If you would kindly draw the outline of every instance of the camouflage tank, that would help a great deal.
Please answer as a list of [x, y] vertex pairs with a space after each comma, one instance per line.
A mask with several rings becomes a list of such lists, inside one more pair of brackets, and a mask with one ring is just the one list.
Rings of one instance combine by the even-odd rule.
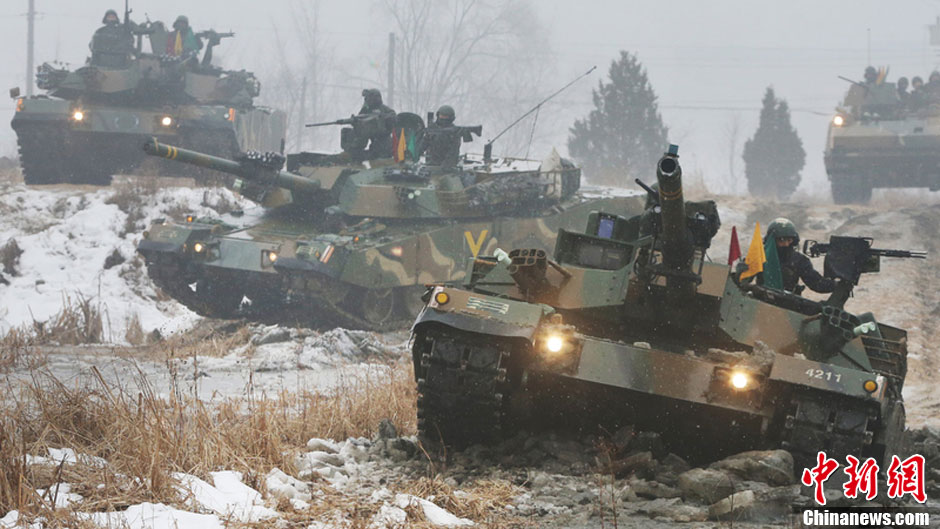
[[[118, 43], [96, 32], [91, 45], [92, 54], [86, 65], [71, 71], [46, 63], [38, 68], [37, 85], [46, 95], [18, 98], [12, 125], [17, 135], [24, 180], [28, 184], [66, 183], [108, 185], [113, 174], [134, 172], [146, 158], [138, 146], [151, 137], [222, 156], [231, 156], [248, 149], [282, 151], [286, 127], [285, 113], [253, 105], [253, 99], [260, 94], [260, 84], [251, 72], [223, 70], [211, 65], [212, 48], [232, 33], [198, 32], [195, 38], [208, 40], [202, 61], [191, 55], [181, 57], [164, 54], [168, 33], [160, 21], [137, 26], [127, 20], [117, 30]], [[191, 170], [181, 172], [178, 166], [160, 163], [148, 172], [192, 176], [204, 176]], [[149, 40], [150, 54], [143, 51], [144, 39]]]
[[853, 81], [843, 101], [829, 124], [824, 160], [834, 202], [838, 204], [853, 203], [866, 203], [870, 200], [873, 188], [895, 188], [926, 187], [933, 191], [940, 190], [940, 105], [919, 99], [924, 93], [913, 94], [904, 104], [900, 100], [895, 83], [885, 82], [858, 83]]
[[824, 448], [835, 454], [868, 453], [879, 458], [895, 449], [904, 424], [902, 393], [907, 357], [906, 332], [877, 321], [871, 313], [852, 314], [842, 306], [863, 272], [878, 271], [879, 256], [923, 257], [921, 252], [873, 250], [870, 238], [834, 237], [826, 244], [809, 243], [810, 254], [826, 254], [825, 272], [841, 281], [829, 301], [816, 302], [785, 291], [740, 282], [730, 266], [709, 261], [704, 254], [720, 225], [715, 202], [685, 202], [676, 148], [658, 162], [658, 197], [645, 213], [627, 218], [601, 211], [591, 213], [586, 232], [559, 231], [553, 258], [541, 250], [525, 247], [472, 261], [462, 286], [433, 285], [426, 294], [427, 304], [413, 326], [413, 360], [418, 389], [419, 432], [427, 439], [457, 445], [494, 441], [514, 428], [550, 425], [592, 429], [632, 425], [639, 429], [668, 432], [672, 450], [706, 456], [761, 447], [787, 447], [801, 460]]
[[[238, 160], [227, 160], [151, 142], [145, 147], [148, 153], [237, 175], [236, 186], [247, 197], [265, 206], [240, 218], [194, 219], [184, 223], [158, 222], [147, 231], [138, 247], [156, 284], [202, 315], [220, 317], [244, 316], [269, 321], [293, 320], [379, 330], [407, 327], [424, 304], [419, 300], [428, 283], [462, 280], [466, 258], [491, 252], [500, 244], [551, 249], [557, 229], [582, 226], [590, 210], [603, 209], [624, 214], [642, 210], [642, 196], [594, 196], [580, 191], [580, 170], [554, 153], [544, 161], [464, 156], [456, 166], [426, 165], [424, 157], [396, 163], [390, 158], [355, 163], [355, 156], [302, 153], [286, 156], [286, 171], [277, 156], [248, 155]], [[423, 120], [415, 114], [403, 113], [396, 118], [410, 137], [422, 136]]]

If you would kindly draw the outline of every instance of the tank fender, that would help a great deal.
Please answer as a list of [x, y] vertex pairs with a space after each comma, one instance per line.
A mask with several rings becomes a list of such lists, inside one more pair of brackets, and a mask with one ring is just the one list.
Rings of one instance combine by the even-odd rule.
[[[770, 375], [770, 380], [780, 383], [797, 385], [833, 393], [883, 402], [886, 398], [886, 380], [882, 375], [855, 369], [782, 355], [776, 355]], [[870, 382], [874, 382], [876, 386], [873, 391], [868, 391], [865, 385]]]
[[525, 303], [442, 286], [432, 288], [428, 303], [418, 316], [412, 329], [415, 333], [423, 327], [437, 324], [465, 331], [489, 335], [532, 340], [544, 317], [554, 310], [544, 305]]

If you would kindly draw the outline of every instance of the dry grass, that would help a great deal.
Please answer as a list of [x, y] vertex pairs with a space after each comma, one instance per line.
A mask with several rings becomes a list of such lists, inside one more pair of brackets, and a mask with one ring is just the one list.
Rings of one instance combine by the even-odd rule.
[[72, 345], [102, 343], [103, 335], [103, 322], [100, 307], [90, 298], [86, 298], [82, 293], [78, 293], [73, 297], [67, 294], [63, 294], [63, 303], [61, 311], [44, 322], [35, 320], [20, 332], [26, 332], [34, 344], [43, 344], [56, 343], [66, 345]]
[[503, 512], [505, 506], [511, 504], [514, 498], [524, 491], [520, 488], [505, 480], [482, 480], [474, 482], [469, 488], [462, 489], [465, 494], [456, 495], [454, 489], [440, 478], [424, 478], [406, 485], [401, 492], [422, 498], [433, 499], [433, 503], [460, 517], [476, 520], [485, 520], [495, 512]]
[[[174, 391], [167, 397], [159, 395], [140, 377], [133, 388], [110, 386], [95, 372], [95, 378], [70, 386], [49, 374], [37, 375], [7, 395], [8, 403], [0, 412], [0, 512], [16, 509], [30, 516], [49, 514], [51, 502], [34, 491], [62, 482], [77, 484], [74, 491], [86, 497], [83, 509], [111, 510], [142, 501], [163, 502], [178, 506], [180, 502], [171, 473], [184, 472], [206, 477], [210, 470], [233, 469], [244, 473], [248, 485], [263, 491], [262, 478], [274, 465], [291, 473], [293, 456], [312, 437], [343, 439], [353, 436], [371, 436], [382, 418], [390, 418], [402, 433], [415, 432], [414, 385], [410, 365], [403, 363], [362, 376], [346, 378], [332, 394], [309, 393], [281, 394], [274, 398], [252, 396], [207, 403], [184, 397], [181, 391]], [[104, 458], [109, 463], [102, 467], [86, 464], [39, 467], [25, 465], [26, 454], [45, 455], [50, 447], [69, 447], [82, 454]]]

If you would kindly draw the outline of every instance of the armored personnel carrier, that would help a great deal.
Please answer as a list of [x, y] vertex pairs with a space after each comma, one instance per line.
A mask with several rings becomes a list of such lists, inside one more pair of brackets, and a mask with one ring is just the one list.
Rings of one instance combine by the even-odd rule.
[[853, 203], [866, 203], [870, 200], [873, 188], [893, 188], [926, 187], [933, 191], [940, 189], [940, 104], [912, 97], [904, 103], [900, 101], [895, 83], [881, 81], [862, 84], [854, 81], [829, 125], [824, 159], [834, 202], [838, 204]]
[[[354, 163], [355, 156], [303, 153], [287, 155], [285, 171], [280, 157], [252, 155], [232, 161], [150, 141], [145, 148], [149, 154], [237, 175], [235, 184], [244, 195], [265, 206], [240, 217], [188, 218], [186, 223], [158, 222], [145, 233], [138, 247], [156, 284], [199, 314], [218, 317], [246, 316], [264, 320], [300, 319], [308, 322], [381, 330], [407, 327], [424, 304], [419, 299], [428, 283], [462, 280], [467, 258], [492, 252], [499, 245], [551, 249], [557, 230], [583, 225], [590, 211], [600, 209], [626, 214], [642, 210], [643, 196], [594, 196], [580, 191], [580, 170], [554, 153], [544, 161], [463, 156], [455, 166], [429, 165], [420, 156], [397, 162], [389, 158]], [[424, 120], [415, 114], [398, 114], [400, 137], [423, 138]]]
[[[116, 42], [97, 33], [91, 44], [92, 54], [86, 65], [72, 71], [46, 63], [38, 68], [37, 84], [46, 94], [18, 99], [12, 125], [17, 135], [24, 180], [28, 184], [66, 183], [108, 185], [113, 174], [134, 172], [145, 158], [138, 146], [151, 137], [222, 156], [233, 156], [244, 150], [282, 151], [286, 129], [286, 117], [282, 112], [255, 106], [252, 99], [260, 94], [260, 84], [251, 72], [223, 70], [211, 64], [212, 48], [232, 33], [198, 32], [196, 38], [208, 40], [201, 62], [194, 55], [172, 56], [165, 54], [168, 33], [162, 23], [156, 22], [137, 26], [125, 19], [122, 29], [125, 35]], [[162, 174], [201, 175], [190, 170], [179, 172], [180, 167], [161, 163], [150, 171]], [[144, 40], [149, 41], [150, 53], [144, 51]]]
[[519, 426], [528, 426], [532, 417], [573, 428], [626, 425], [668, 433], [674, 450], [706, 456], [760, 447], [783, 446], [805, 459], [823, 448], [835, 454], [866, 453], [879, 458], [893, 451], [904, 428], [903, 386], [907, 356], [905, 331], [878, 322], [871, 313], [851, 314], [843, 305], [862, 273], [877, 271], [880, 256], [923, 257], [923, 253], [872, 249], [870, 238], [840, 237], [806, 247], [811, 254], [826, 254], [825, 273], [840, 280], [830, 300], [818, 303], [788, 292], [754, 284], [742, 284], [729, 265], [709, 261], [704, 254], [720, 225], [714, 201], [685, 202], [676, 148], [658, 162], [658, 191], [654, 205], [641, 215], [625, 217], [601, 211], [591, 213], [585, 232], [559, 231], [553, 256], [528, 246], [473, 260], [461, 286], [435, 285], [426, 293], [427, 304], [413, 326], [413, 360], [418, 389], [419, 432], [427, 439], [457, 445], [491, 441]]

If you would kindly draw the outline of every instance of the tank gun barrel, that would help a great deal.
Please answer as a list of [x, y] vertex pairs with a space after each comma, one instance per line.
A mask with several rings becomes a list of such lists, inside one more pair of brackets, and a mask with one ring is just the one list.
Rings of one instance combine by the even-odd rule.
[[687, 232], [685, 205], [682, 184], [682, 171], [678, 161], [678, 147], [670, 144], [668, 152], [657, 163], [657, 179], [659, 187], [659, 202], [661, 209], [662, 220], [663, 262], [665, 267], [673, 271], [682, 271], [687, 269], [691, 261], [692, 249]]
[[254, 161], [235, 161], [161, 143], [154, 138], [144, 144], [143, 149], [147, 154], [231, 174], [255, 183], [283, 188], [303, 193], [313, 193], [320, 189], [319, 181], [311, 179]]

